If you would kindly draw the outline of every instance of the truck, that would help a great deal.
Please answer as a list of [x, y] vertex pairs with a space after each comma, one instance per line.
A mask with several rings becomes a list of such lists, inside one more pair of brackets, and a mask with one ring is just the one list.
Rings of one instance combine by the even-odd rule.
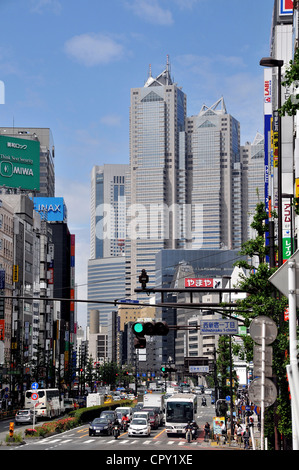
[[86, 407], [90, 407], [97, 406], [104, 404], [104, 395], [97, 393], [90, 393], [92, 394], [88, 394], [86, 398]]
[[154, 393], [149, 393], [145, 394], [143, 400], [143, 404], [144, 408], [158, 408], [160, 416], [159, 415], [160, 421], [161, 424], [164, 420], [165, 402], [165, 398], [163, 394], [159, 393], [156, 393], [152, 392]]

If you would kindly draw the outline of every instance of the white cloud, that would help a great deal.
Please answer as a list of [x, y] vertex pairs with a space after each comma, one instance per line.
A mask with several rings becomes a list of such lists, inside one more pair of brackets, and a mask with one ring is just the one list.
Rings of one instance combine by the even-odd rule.
[[62, 8], [59, 0], [31, 0], [31, 10], [35, 13], [39, 13], [39, 14], [43, 13], [45, 9], [53, 11], [56, 14], [60, 14]]
[[135, 14], [144, 20], [151, 23], [161, 25], [169, 25], [173, 24], [173, 19], [171, 11], [167, 9], [163, 9], [159, 4], [158, 0], [133, 0], [135, 1], [126, 2], [124, 3], [126, 7], [132, 10], [134, 14]]
[[121, 116], [114, 114], [110, 114], [103, 116], [100, 121], [103, 124], [108, 126], [115, 127], [119, 126], [121, 123]]
[[122, 45], [110, 37], [104, 34], [86, 33], [87, 34], [78, 35], [68, 40], [65, 44], [64, 49], [67, 54], [78, 62], [89, 67], [110, 63], [110, 62], [120, 60], [124, 55], [124, 49]]

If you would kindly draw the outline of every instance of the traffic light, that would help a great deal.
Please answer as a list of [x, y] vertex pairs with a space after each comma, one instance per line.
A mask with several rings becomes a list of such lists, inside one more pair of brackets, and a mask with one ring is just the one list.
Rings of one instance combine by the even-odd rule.
[[141, 284], [142, 285], [142, 289], [146, 290], [146, 284], [148, 283], [149, 279], [148, 275], [147, 274], [145, 269], [142, 269], [141, 275], [139, 277], [139, 281]]
[[144, 349], [146, 346], [146, 340], [144, 337], [145, 335], [152, 336], [164, 336], [168, 334], [169, 330], [167, 323], [162, 321], [163, 322], [135, 322], [132, 327], [133, 332], [136, 337], [134, 340], [134, 347], [137, 349]]
[[167, 377], [168, 375], [168, 373], [176, 372], [178, 370], [174, 367], [170, 366], [162, 366], [161, 369], [162, 375], [163, 377]]
[[146, 347], [146, 339], [144, 338], [143, 325], [144, 324], [140, 323], [137, 322], [133, 324], [132, 328], [134, 335], [135, 333], [134, 344], [134, 348], [137, 349], [145, 349]]

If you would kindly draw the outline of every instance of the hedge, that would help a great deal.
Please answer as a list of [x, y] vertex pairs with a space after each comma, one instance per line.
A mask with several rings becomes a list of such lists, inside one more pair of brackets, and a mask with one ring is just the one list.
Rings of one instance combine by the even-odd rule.
[[115, 401], [108, 404], [105, 404], [88, 408], [80, 408], [76, 410], [69, 412], [68, 416], [76, 418], [78, 425], [90, 422], [95, 418], [99, 417], [102, 411], [113, 410], [119, 407], [132, 406], [134, 402], [131, 400], [124, 400], [120, 401]]

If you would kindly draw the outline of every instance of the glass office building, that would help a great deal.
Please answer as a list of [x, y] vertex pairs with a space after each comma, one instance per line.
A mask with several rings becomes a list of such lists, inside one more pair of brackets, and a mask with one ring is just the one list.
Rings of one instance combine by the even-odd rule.
[[223, 97], [210, 107], [204, 105], [198, 115], [189, 117], [186, 124], [188, 169], [187, 191], [188, 201], [192, 206], [192, 249], [215, 249], [224, 248], [233, 249], [241, 247], [242, 239], [242, 169], [240, 157], [240, 123], [227, 112]]
[[[125, 164], [106, 164], [102, 166], [94, 166], [91, 175], [91, 256], [88, 262], [88, 300], [113, 301], [125, 297], [125, 251], [126, 211], [125, 196], [126, 172], [129, 166]], [[90, 310], [99, 309], [100, 326], [107, 326], [114, 306], [110, 304], [100, 304], [88, 303], [87, 312], [87, 324], [89, 325]]]
[[133, 296], [135, 287], [139, 287], [138, 276], [142, 269], [146, 269], [150, 277], [149, 285], [155, 286], [155, 256], [158, 251], [164, 248], [176, 248], [184, 246], [184, 235], [181, 230], [183, 217], [182, 212], [185, 201], [185, 161], [184, 157], [185, 149], [180, 153], [181, 146], [185, 143], [180, 137], [184, 133], [186, 113], [186, 96], [178, 86], [172, 82], [169, 64], [167, 61], [166, 69], [155, 78], [150, 74], [143, 88], [132, 88], [131, 93], [130, 122], [130, 169], [126, 196], [127, 208], [126, 270], [126, 294]]

